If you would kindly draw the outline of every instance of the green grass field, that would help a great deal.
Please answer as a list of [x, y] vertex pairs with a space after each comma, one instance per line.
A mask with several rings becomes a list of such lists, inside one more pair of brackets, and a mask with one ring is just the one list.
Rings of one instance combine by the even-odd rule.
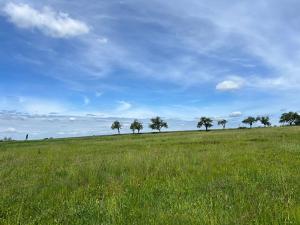
[[39, 141], [0, 143], [0, 224], [73, 224], [119, 224], [138, 225], [156, 224], [167, 225], [184, 224], [277, 224], [300, 224], [300, 127], [270, 128], [200, 132], [182, 132], [155, 134], [113, 136]]

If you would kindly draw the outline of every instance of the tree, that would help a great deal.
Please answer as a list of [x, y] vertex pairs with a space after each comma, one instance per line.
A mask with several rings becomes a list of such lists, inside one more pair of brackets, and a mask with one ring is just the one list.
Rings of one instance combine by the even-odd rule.
[[141, 129], [142, 131], [143, 127], [143, 124], [136, 119], [133, 121], [133, 124], [132, 122], [130, 128], [133, 132], [134, 134], [136, 129], [137, 130], [139, 134]]
[[12, 141], [12, 138], [10, 137], [4, 137], [3, 141], [7, 141], [8, 142]]
[[138, 131], [139, 134], [142, 129], [143, 131], [143, 124], [140, 122], [139, 121], [136, 125], [136, 128]]
[[218, 123], [218, 125], [223, 127], [224, 130], [228, 121], [224, 119], [223, 120], [219, 120]]
[[299, 113], [296, 121], [295, 120], [295, 125], [299, 126], [300, 124], [300, 116]]
[[213, 126], [213, 120], [207, 117], [201, 117], [199, 123], [198, 121], [197, 127], [200, 128], [203, 126], [205, 127], [206, 131], [208, 131], [208, 128]]
[[296, 124], [298, 122], [299, 118], [300, 115], [296, 112], [289, 112], [287, 113], [283, 113], [280, 118], [280, 121], [278, 122], [283, 123], [287, 123], [291, 126]]
[[117, 129], [118, 130], [118, 134], [120, 134], [120, 129], [122, 128], [122, 124], [118, 121], [117, 120], [113, 122], [111, 126], [112, 131], [113, 130]]
[[242, 123], [247, 124], [249, 124], [250, 128], [252, 128], [252, 126], [256, 121], [257, 123], [257, 119], [253, 117], [252, 118], [251, 116], [247, 118], [242, 121]]
[[261, 122], [265, 127], [267, 126], [271, 126], [270, 120], [269, 116], [264, 116], [260, 117], [256, 117], [258, 118], [256, 120]]
[[157, 131], [161, 132], [161, 129], [164, 128], [168, 128], [168, 126], [167, 122], [163, 121], [160, 117], [157, 117], [153, 118], [150, 120], [151, 122], [149, 126], [152, 130], [159, 130]]

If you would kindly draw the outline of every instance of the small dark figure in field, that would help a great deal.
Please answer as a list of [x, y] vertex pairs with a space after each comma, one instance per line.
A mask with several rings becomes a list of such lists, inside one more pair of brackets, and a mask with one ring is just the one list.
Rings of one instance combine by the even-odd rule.
[[25, 140], [27, 141], [29, 136], [27, 133], [26, 136]]

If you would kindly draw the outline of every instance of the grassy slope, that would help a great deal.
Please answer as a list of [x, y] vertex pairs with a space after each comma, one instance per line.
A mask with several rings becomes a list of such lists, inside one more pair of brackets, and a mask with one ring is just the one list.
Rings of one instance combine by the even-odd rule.
[[216, 131], [210, 132], [183, 132], [163, 134], [133, 135], [42, 141], [7, 143], [0, 143], [0, 224], [142, 224], [185, 224], [300, 224], [300, 127], [288, 128]]

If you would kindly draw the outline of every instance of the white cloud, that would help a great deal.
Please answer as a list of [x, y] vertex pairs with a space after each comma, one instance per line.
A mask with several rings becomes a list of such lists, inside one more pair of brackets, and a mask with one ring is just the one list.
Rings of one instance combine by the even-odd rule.
[[76, 36], [88, 33], [90, 29], [84, 22], [70, 18], [68, 14], [60, 12], [56, 12], [51, 9], [46, 7], [39, 11], [26, 4], [7, 3], [3, 10], [11, 22], [17, 26], [17, 27], [31, 29], [35, 29], [39, 30], [45, 34], [57, 38], [63, 38]]
[[234, 112], [230, 113], [229, 117], [239, 117], [243, 114], [239, 111]]
[[[115, 26], [111, 26], [110, 22], [103, 23], [98, 30], [96, 25], [89, 36], [85, 36], [85, 51], [79, 50], [77, 55], [72, 52], [71, 62], [76, 62], [76, 66], [86, 69], [85, 73], [95, 76], [109, 75], [115, 65], [122, 67], [144, 76], [169, 82], [173, 81], [181, 85], [190, 85], [207, 82], [225, 82], [225, 90], [232, 90], [234, 81], [226, 79], [220, 80], [229, 73], [223, 65], [224, 61], [232, 70], [239, 64], [251, 69], [255, 65], [259, 68], [273, 70], [264, 74], [258, 71], [257, 78], [251, 83], [251, 87], [263, 89], [267, 88], [299, 87], [299, 43], [298, 38], [299, 32], [293, 25], [299, 18], [298, 14], [289, 14], [289, 8], [295, 4], [294, 10], [298, 8], [297, 0], [293, 5], [290, 0], [281, 8], [281, 1], [263, 1], [256, 0], [249, 2], [234, 2], [227, 5], [214, 0], [209, 2], [190, 0], [188, 5], [176, 0], [174, 5], [166, 1], [152, 1], [147, 3], [134, 0], [130, 2], [133, 8], [132, 15], [124, 16], [134, 16], [136, 23], [153, 24], [167, 30], [150, 42], [163, 51], [175, 47], [184, 46], [183, 51], [169, 57], [159, 58], [160, 54], [155, 52], [154, 60], [149, 60], [153, 51], [146, 45], [139, 45], [146, 42], [128, 42], [119, 29], [114, 30]], [[53, 29], [52, 23], [43, 24], [39, 21], [32, 23], [36, 16], [26, 16], [30, 13], [15, 13], [16, 9], [20, 11], [27, 11], [34, 15], [46, 15], [50, 14], [50, 18], [56, 22], [65, 20], [62, 13], [58, 13], [48, 9], [36, 10], [25, 4], [8, 3], [5, 8], [5, 12], [14, 23], [31, 28], [39, 29], [47, 33], [58, 33], [69, 29]], [[102, 5], [94, 4], [92, 12], [88, 12], [89, 7], [81, 1], [76, 1], [77, 10], [70, 8], [74, 14], [84, 13], [85, 20], [97, 24], [102, 22], [103, 18], [115, 18], [114, 23], [122, 23], [124, 14], [116, 15], [109, 11], [102, 10]], [[133, 11], [140, 8], [142, 4], [147, 6], [147, 14], [141, 17]], [[49, 1], [42, 1], [47, 2], [55, 8], [60, 9], [63, 1]], [[213, 64], [199, 62], [197, 54], [212, 60]], [[112, 40], [102, 35], [103, 31], [110, 31], [113, 38]], [[223, 52], [226, 47], [232, 50], [230, 55]], [[157, 9], [163, 11], [162, 18], [158, 17]], [[176, 38], [171, 38], [162, 34], [174, 34]], [[186, 50], [190, 50], [194, 54], [186, 55]], [[109, 0], [104, 6], [111, 6]], [[264, 18], [263, 24], [259, 18]], [[143, 39], [144, 35], [136, 37]], [[289, 57], [292, 51], [294, 57]], [[156, 76], [159, 70], [160, 76]], [[288, 82], [292, 79], [296, 82]], [[100, 14], [105, 11], [105, 15]], [[123, 42], [118, 42], [119, 38]]]
[[133, 106], [128, 102], [124, 101], [120, 101], [118, 102], [119, 104], [118, 108], [117, 106], [117, 111], [124, 111], [128, 110]]
[[235, 80], [226, 80], [221, 82], [216, 85], [216, 89], [222, 91], [228, 91], [241, 89], [243, 84], [241, 81]]

